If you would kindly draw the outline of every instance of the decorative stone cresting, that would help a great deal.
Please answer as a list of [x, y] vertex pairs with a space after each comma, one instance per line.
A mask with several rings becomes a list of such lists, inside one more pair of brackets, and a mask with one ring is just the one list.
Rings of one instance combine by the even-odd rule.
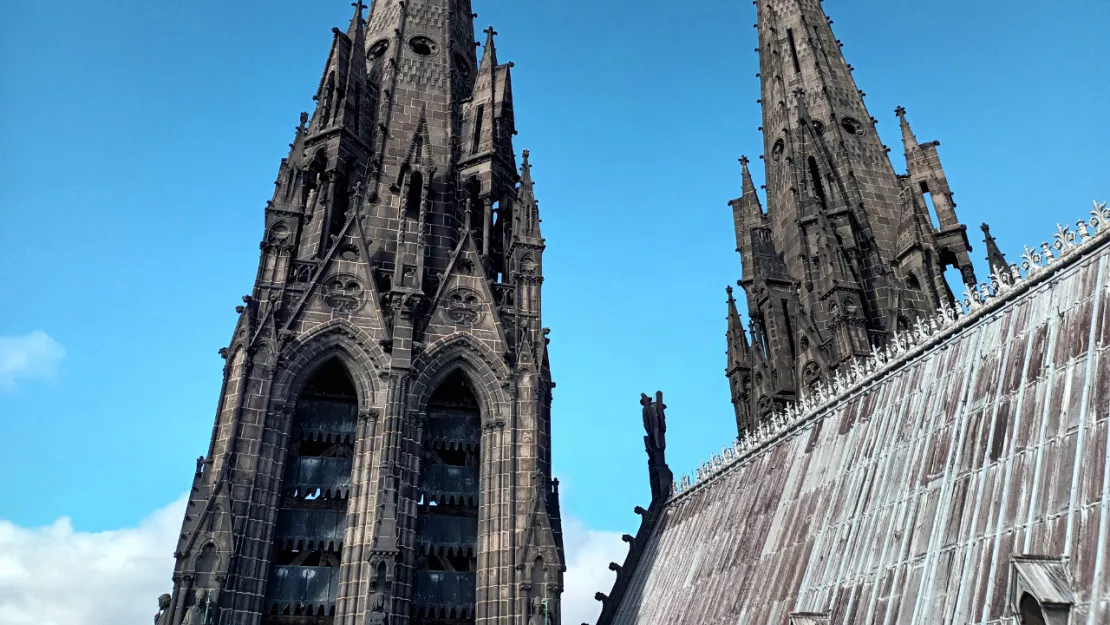
[[1008, 272], [994, 273], [976, 289], [965, 288], [955, 307], [942, 307], [931, 319], [918, 318], [912, 328], [900, 333], [895, 331], [885, 348], [873, 348], [869, 356], [854, 361], [848, 371], [838, 372], [832, 380], [819, 384], [799, 401], [771, 415], [754, 431], [747, 430], [690, 474], [684, 474], [672, 486], [671, 500], [687, 495], [782, 436], [819, 415], [829, 407], [965, 327], [1038, 283], [1065, 259], [1073, 257], [1110, 240], [1110, 210], [1106, 202], [1095, 201], [1088, 219], [1081, 219], [1073, 226], [1058, 225], [1050, 241], [1033, 248], [1026, 246], [1020, 263], [1011, 264]]

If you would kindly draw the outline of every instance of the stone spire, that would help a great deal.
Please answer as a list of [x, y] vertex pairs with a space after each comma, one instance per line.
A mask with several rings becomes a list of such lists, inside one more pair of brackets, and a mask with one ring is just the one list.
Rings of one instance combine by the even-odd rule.
[[899, 121], [905, 153], [908, 155], [920, 148], [917, 139], [912, 130], [906, 116], [906, 110], [903, 106], [898, 106], [895, 111]]
[[[366, 3], [356, 0], [348, 29], [336, 29], [316, 94], [315, 112], [303, 114], [266, 211], [255, 289], [245, 298], [230, 343], [219, 352], [228, 359], [210, 451], [197, 469], [177, 551], [176, 587], [164, 612], [177, 621], [196, 610], [198, 592], [211, 599], [211, 622], [269, 622], [266, 614], [331, 623], [427, 622], [450, 614], [453, 621], [505, 625], [527, 621], [537, 601], [558, 616], [565, 568], [557, 485], [552, 474], [551, 373], [541, 309], [544, 244], [528, 154], [518, 175], [512, 141], [515, 130], [509, 64], [498, 64], [490, 32], [479, 72], [470, 0], [375, 0], [365, 19]], [[240, 497], [235, 487], [262, 483], [274, 497]], [[498, 485], [486, 482], [504, 466], [512, 466], [512, 479]]]
[[542, 241], [538, 204], [534, 192], [534, 185], [531, 172], [530, 153], [527, 149], [522, 152], [521, 172], [518, 190], [513, 208], [513, 238], [520, 241]]
[[[937, 149], [941, 144], [937, 141], [919, 143], [910, 126], [905, 108], [900, 106], [895, 109], [902, 133], [907, 170], [903, 183], [916, 204], [930, 217], [928, 232], [928, 242], [947, 265], [959, 269], [964, 282], [971, 286], [977, 284], [970, 256], [971, 247], [966, 234], [966, 226], [959, 222], [956, 212], [956, 205], [940, 160]], [[933, 299], [945, 300], [944, 296]]]
[[749, 168], [749, 159], [743, 155], [739, 160], [741, 165], [742, 181], [742, 194], [740, 198], [729, 201], [733, 214], [736, 242], [736, 251], [741, 254], [743, 273], [742, 282], [750, 282], [756, 278], [752, 252], [753, 252], [751, 233], [754, 228], [766, 228], [768, 224], [755, 188]]
[[[899, 107], [908, 174], [898, 175], [875, 128], [875, 124], [820, 2], [809, 0], [767, 0], [756, 3], [766, 189], [765, 205], [761, 206], [745, 158], [742, 162], [743, 194], [731, 204], [743, 269], [741, 281], [759, 339], [752, 342], [766, 354], [765, 372], [754, 357], [752, 390], [755, 419], [765, 412], [759, 408], [778, 404], [798, 395], [802, 385], [830, 377], [919, 316], [931, 315], [939, 304], [953, 299], [944, 277], [945, 266], [958, 266], [966, 281], [974, 281], [963, 224], [959, 224], [936, 152], [936, 143], [919, 143]], [[938, 221], [935, 226], [918, 218], [934, 205]]]
[[986, 246], [986, 257], [989, 269], [992, 274], [1005, 275], [1009, 273], [1009, 264], [1005, 256], [1001, 251], [996, 240], [991, 233], [989, 225], [984, 222], [981, 226], [985, 238], [984, 242]]
[[363, 13], [367, 5], [362, 0], [358, 0], [352, 4], [355, 10], [349, 25], [347, 32], [348, 38], [352, 41], [364, 40], [365, 24]]
[[479, 69], [479, 73], [492, 73], [498, 66], [495, 42], [495, 38], [498, 33], [491, 25], [484, 30], [486, 37], [483, 49], [483, 55]]
[[726, 288], [727, 298], [727, 356], [726, 375], [729, 379], [732, 402], [734, 406], [738, 431], [748, 428], [752, 425], [752, 378], [753, 356], [750, 344], [733, 295], [733, 289], [730, 285]]

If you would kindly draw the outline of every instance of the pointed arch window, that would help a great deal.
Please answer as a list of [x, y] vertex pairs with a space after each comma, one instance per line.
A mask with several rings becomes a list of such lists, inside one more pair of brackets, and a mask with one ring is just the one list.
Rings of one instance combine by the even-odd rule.
[[195, 562], [195, 570], [197, 574], [211, 573], [215, 571], [217, 563], [216, 547], [211, 543], [207, 543], [202, 549], [198, 555]]
[[478, 153], [480, 148], [481, 138], [481, 133], [484, 121], [484, 115], [485, 109], [484, 105], [479, 105], [476, 112], [472, 138], [472, 153]]
[[272, 546], [262, 625], [288, 623], [280, 615], [305, 616], [333, 614], [338, 596], [338, 582], [347, 512], [358, 410], [357, 391], [349, 371], [338, 358], [329, 358], [315, 368], [297, 398], [291, 424], [287, 425], [288, 437]]
[[321, 103], [321, 126], [326, 126], [331, 122], [334, 105], [335, 93], [335, 73], [329, 73], [325, 86]]
[[800, 73], [800, 64], [793, 29], [787, 29], [788, 42], [792, 59], [793, 66], [795, 73]]
[[350, 192], [348, 178], [345, 173], [337, 172], [333, 176], [334, 184], [334, 196], [330, 202], [327, 229], [329, 239], [321, 248], [329, 250], [336, 241], [331, 241], [331, 237], [338, 237], [342, 232], [346, 219], [346, 214], [350, 206]]
[[353, 99], [354, 101], [354, 120], [353, 127], [356, 132], [360, 131], [361, 125], [361, 112], [362, 86], [359, 84], [355, 84]]
[[907, 281], [907, 285], [911, 290], [918, 291], [922, 290], [921, 284], [915, 273], [908, 273]]
[[419, 217], [423, 192], [423, 175], [418, 171], [413, 171], [410, 175], [405, 207], [405, 216], [409, 218], [415, 219]]
[[1019, 605], [1020, 613], [1020, 621], [1021, 625], [1047, 625], [1045, 616], [1038, 602], [1032, 595], [1025, 593], [1022, 597]]
[[815, 157], [809, 156], [807, 160], [811, 181], [815, 194], [819, 200], [823, 205], [827, 206], [827, 199], [824, 186], [822, 180], [821, 172]]
[[530, 600], [532, 614], [544, 615], [547, 606], [545, 602], [548, 598], [546, 585], [547, 579], [545, 564], [542, 556], [537, 556], [532, 563], [530, 581]]
[[450, 603], [461, 607], [459, 617], [473, 619], [476, 596], [477, 540], [481, 434], [481, 409], [471, 381], [461, 370], [455, 370], [441, 383], [428, 402], [421, 443], [421, 459], [417, 490], [416, 555], [413, 565], [414, 575], [412, 601], [417, 614], [425, 614], [436, 606]]

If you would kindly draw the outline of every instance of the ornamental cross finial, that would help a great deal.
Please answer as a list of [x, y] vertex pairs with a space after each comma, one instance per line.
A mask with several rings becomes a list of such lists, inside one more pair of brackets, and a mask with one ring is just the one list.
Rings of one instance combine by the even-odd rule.
[[897, 116], [902, 117], [906, 114], [906, 109], [902, 106], [897, 106], [895, 110]]
[[750, 162], [747, 156], [746, 155], [742, 155], [739, 160], [739, 161], [743, 167], [747, 167]]
[[498, 34], [491, 25], [490, 27], [489, 27], [483, 31], [484, 33], [491, 37], [498, 35]]

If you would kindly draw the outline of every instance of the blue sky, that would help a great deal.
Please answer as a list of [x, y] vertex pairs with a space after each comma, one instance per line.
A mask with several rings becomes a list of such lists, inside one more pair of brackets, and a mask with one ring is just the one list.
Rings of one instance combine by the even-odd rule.
[[[351, 12], [346, 0], [153, 3], [148, 0], [109, 0], [61, 5], [33, 0], [8, 0], [0, 11], [0, 53], [3, 61], [0, 172], [0, 285], [0, 349], [38, 347], [38, 368], [16, 378], [16, 365], [0, 363], [0, 472], [21, 495], [0, 498], [0, 518], [30, 528], [67, 515], [81, 532], [128, 527], [184, 493], [211, 433], [223, 363], [216, 351], [229, 340], [239, 297], [252, 289], [265, 202], [301, 110], [308, 110], [329, 47], [331, 26], [345, 26]], [[740, 277], [728, 201], [740, 192], [738, 156], [761, 154], [754, 8], [749, 2], [629, 0], [537, 2], [475, 0], [479, 29], [496, 25], [500, 59], [513, 61], [518, 151], [530, 148], [547, 241], [544, 323], [553, 329], [555, 469], [563, 484], [563, 512], [596, 530], [634, 530], [633, 506], [649, 501], [638, 394], [663, 389], [669, 409], [668, 458], [677, 474], [691, 469], [735, 435], [724, 370], [724, 287]], [[1012, 261], [1021, 249], [1086, 214], [1092, 200], [1110, 197], [1107, 42], [1110, 2], [1078, 0], [1048, 6], [1041, 0], [934, 0], [928, 3], [881, 0], [828, 0], [824, 5], [899, 170], [903, 166], [894, 106], [904, 105], [920, 140], [941, 139], [940, 154], [982, 268], [981, 221], [988, 221]]]

